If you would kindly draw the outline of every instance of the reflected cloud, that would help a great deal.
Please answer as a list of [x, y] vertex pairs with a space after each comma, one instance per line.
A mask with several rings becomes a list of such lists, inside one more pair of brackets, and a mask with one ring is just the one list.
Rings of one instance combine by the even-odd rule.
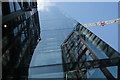
[[38, 10], [42, 11], [45, 10], [49, 11], [49, 7], [48, 9], [49, 6], [53, 6], [56, 5], [52, 2], [49, 1], [51, 0], [37, 0], [38, 4]]

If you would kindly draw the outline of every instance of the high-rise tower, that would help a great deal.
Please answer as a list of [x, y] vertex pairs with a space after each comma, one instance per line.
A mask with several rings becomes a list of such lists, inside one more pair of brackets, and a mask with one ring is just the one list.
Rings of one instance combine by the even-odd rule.
[[[120, 54], [115, 50], [98, 37], [89, 30], [79, 23], [78, 24], [71, 33], [61, 46], [62, 51], [63, 67], [65, 73], [64, 75], [67, 80], [71, 78], [74, 79], [80, 79], [97, 78], [107, 78], [109, 80], [114, 80], [120, 76], [119, 74], [120, 74], [119, 66], [120, 60]], [[115, 71], [119, 71], [116, 73], [112, 72], [112, 69], [111, 69], [113, 66], [117, 67], [113, 70]], [[97, 71], [99, 74], [99, 76], [97, 76]]]
[[27, 78], [29, 64], [35, 48], [37, 44], [40, 40], [40, 28], [38, 16], [37, 3], [38, 2], [29, 2], [31, 1], [25, 2], [21, 2], [24, 0], [17, 2], [17, 0], [14, 2], [2, 2], [2, 78], [8, 80], [16, 79], [17, 80]]

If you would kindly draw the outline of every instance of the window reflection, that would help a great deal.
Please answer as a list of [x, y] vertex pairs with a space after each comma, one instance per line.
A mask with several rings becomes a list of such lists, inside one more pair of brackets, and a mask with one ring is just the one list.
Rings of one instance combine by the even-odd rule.
[[14, 36], [16, 36], [18, 32], [18, 27], [15, 27], [13, 33], [14, 31]]
[[15, 11], [13, 2], [11, 2], [9, 3], [10, 7], [10, 11], [11, 13]]
[[[74, 63], [71, 64], [71, 68], [70, 68], [67, 66], [64, 67], [67, 68], [69, 70], [73, 69], [78, 71], [82, 69], [78, 69], [77, 70], [77, 66], [79, 66], [79, 68], [82, 68], [87, 66], [89, 65], [84, 63], [87, 61], [91, 61], [92, 60], [93, 62], [97, 60], [95, 59], [108, 59], [110, 60], [112, 58], [117, 58], [119, 55], [120, 57], [119, 53], [112, 48], [98, 37], [90, 31], [84, 27], [79, 24], [79, 30], [78, 28], [78, 24], [75, 29], [76, 29], [76, 30], [79, 34], [79, 39], [76, 37], [76, 33], [75, 35], [74, 32], [67, 38], [67, 42], [66, 45], [63, 46], [63, 48], [65, 47], [69, 47], [69, 49], [65, 49], [62, 54], [64, 54], [65, 51], [69, 56], [71, 58], [65, 58], [64, 56], [64, 60], [66, 61], [75, 62], [79, 63], [79, 65]], [[77, 75], [81, 76], [81, 75], [86, 77], [83, 78], [99, 78], [97, 74], [96, 73], [98, 72], [94, 69], [93, 70], [91, 69], [85, 69], [87, 73], [87, 74], [85, 73], [84, 75], [81, 71], [78, 75], [74, 70], [70, 75], [69, 73], [69, 77], [75, 78], [71, 75], [75, 74], [77, 77]], [[110, 68], [109, 70], [104, 67], [103, 66], [103, 70], [99, 67], [100, 68], [97, 68], [99, 74], [100, 72], [100, 78], [107, 78], [110, 77], [106, 74], [108, 74], [114, 73], [110, 71]], [[99, 61], [94, 64], [98, 64], [96, 65], [93, 64], [90, 68], [97, 67], [103, 62], [99, 63]], [[90, 66], [92, 63], [89, 63]], [[117, 67], [118, 65], [115, 64]], [[71, 51], [72, 55], [70, 53]], [[103, 71], [104, 69], [106, 71]], [[95, 76], [94, 76], [95, 74], [97, 75]], [[80, 41], [78, 40], [80, 39]], [[64, 61], [63, 63], [65, 63]], [[114, 62], [112, 63], [114, 64]], [[111, 74], [113, 75], [115, 74]], [[72, 44], [74, 45], [71, 45]], [[77, 54], [78, 53], [80, 54]], [[104, 63], [103, 64], [104, 66]]]
[[[32, 15], [28, 12], [22, 10], [23, 8], [22, 3], [20, 2], [3, 2], [2, 5], [2, 14], [3, 19], [2, 24], [2, 55], [3, 77], [6, 78], [10, 78], [8, 79], [20, 77], [24, 75], [27, 79], [27, 68], [23, 71], [22, 72], [23, 68], [24, 67], [28, 67], [30, 60], [32, 54], [38, 42], [37, 43], [38, 38], [40, 38], [40, 31], [39, 25], [35, 26], [37, 25], [35, 24], [39, 24], [39, 21], [37, 21], [38, 19], [38, 15], [37, 10], [36, 8], [33, 12], [34, 14]], [[36, 20], [36, 22], [38, 22], [33, 24], [29, 18], [31, 16], [35, 16], [31, 18], [31, 19], [37, 17]], [[31, 26], [30, 25], [30, 23], [32, 23]], [[35, 32], [37, 33], [39, 34], [35, 34]], [[34, 30], [36, 31], [31, 31], [32, 30]], [[30, 31], [30, 27], [31, 27], [31, 29]], [[18, 71], [18, 73], [15, 72]], [[34, 26], [35, 28], [32, 27]], [[6, 19], [7, 18], [9, 19]]]

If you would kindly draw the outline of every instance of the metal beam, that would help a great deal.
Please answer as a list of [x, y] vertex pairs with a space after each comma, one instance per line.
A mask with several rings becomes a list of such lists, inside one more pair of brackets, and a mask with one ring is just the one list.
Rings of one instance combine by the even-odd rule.
[[36, 12], [34, 7], [32, 10], [33, 11], [25, 11], [21, 10], [16, 12], [11, 13], [11, 14], [3, 16], [2, 18], [2, 22], [3, 24], [7, 22], [8, 21], [12, 20], [18, 17], [19, 16], [20, 16], [26, 13], [28, 16], [28, 18], [32, 15], [36, 13], [37, 11]]
[[[107, 52], [104, 51], [105, 54], [110, 58], [116, 57], [120, 56], [120, 54], [107, 44], [102, 40], [94, 34], [97, 38], [101, 40], [100, 41], [99, 44], [101, 41], [105, 44], [104, 45], [108, 52]], [[83, 34], [85, 30], [87, 29], [89, 32], [90, 33], [93, 34], [93, 33], [83, 26], [83, 25], [80, 24], [76, 26], [77, 31], [76, 29], [75, 31], [76, 35], [80, 35], [84, 35], [84, 37], [88, 34], [88, 32], [85, 34]], [[82, 29], [84, 29], [84, 31], [80, 30], [79, 30], [82, 26]], [[96, 48], [98, 44], [93, 44], [96, 45]], [[112, 52], [109, 52], [110, 51], [112, 50]], [[84, 38], [82, 36], [80, 37]], [[100, 49], [102, 50], [101, 47]], [[78, 28], [79, 28], [79, 29], [78, 30]], [[80, 33], [81, 33], [82, 34], [80, 34]], [[90, 37], [90, 36], [89, 35], [89, 37]], [[87, 36], [87, 38], [88, 38], [88, 37]], [[84, 40], [85, 42], [85, 39]]]
[[[110, 73], [108, 69], [104, 67], [100, 67], [100, 69], [104, 74], [108, 80], [111, 79], [115, 80], [114, 76]], [[95, 60], [99, 59], [98, 58], [94, 53], [87, 45], [82, 38], [80, 34], [79, 36], [81, 40], [88, 49], [90, 51], [91, 57]]]
[[[83, 63], [87, 66], [85, 67], [80, 67], [81, 70], [89, 69], [100, 68], [113, 66], [117, 66], [119, 63], [120, 58], [118, 56], [117, 58], [107, 59], [102, 59], [92, 60], [86, 61]], [[38, 69], [42, 68], [40, 69], [45, 68], [50, 68], [48, 67], [53, 68], [51, 67], [55, 68], [54, 67], [58, 70], [59, 70], [60, 66], [66, 64], [70, 66], [71, 64], [72, 63], [67, 63], [61, 64], [62, 63], [58, 64], [53, 64], [49, 65], [37, 66], [33, 66], [28, 68], [34, 69], [35, 68], [40, 68]], [[74, 62], [73, 66], [75, 64], [81, 64], [84, 62]], [[66, 72], [70, 72], [67, 70], [63, 71]], [[76, 71], [74, 69], [70, 71]], [[56, 72], [51, 72], [51, 73], [55, 73]], [[50, 73], [49, 71], [46, 72]], [[56, 71], [59, 72], [61, 71]], [[23, 67], [23, 69], [24, 69], [24, 68]]]
[[[87, 62], [89, 61], [84, 61], [84, 62], [85, 67], [80, 67], [80, 69], [87, 69], [96, 68], [100, 68], [100, 69], [106, 77], [108, 79], [116, 80], [115, 79], [114, 77], [106, 67], [113, 66], [118, 66], [120, 57], [120, 54], [110, 47], [110, 46], [100, 39], [104, 44], [106, 47], [107, 45], [107, 50], [109, 51], [110, 48], [112, 51], [112, 52], [103, 52], [110, 58], [106, 59], [100, 59], [95, 55], [94, 50], [93, 52], [87, 44], [86, 44], [85, 39], [86, 37], [81, 35], [84, 34], [82, 32], [80, 33], [79, 34], [78, 30], [79, 32], [78, 25], [80, 29], [80, 26], [79, 25], [83, 26], [80, 24], [79, 23], [74, 31], [73, 29], [73, 31], [64, 42], [62, 45], [62, 49], [64, 49], [65, 46], [66, 48], [66, 44], [70, 45], [68, 43], [69, 39], [73, 40], [71, 39], [72, 37], [70, 36], [75, 35], [77, 35], [79, 38], [81, 43], [82, 42], [84, 44], [89, 52], [90, 55], [94, 60], [90, 62], [91, 61]], [[81, 63], [78, 63], [79, 61], [78, 59], [78, 62], [77, 62], [73, 63], [73, 68], [71, 70], [75, 69], [75, 66], [78, 64], [79, 64]], [[86, 52], [82, 53], [81, 53], [78, 58], [80, 59], [85, 53]], [[87, 29], [87, 28], [82, 27], [82, 28]], [[73, 39], [76, 40], [77, 42], [77, 39]], [[64, 63], [67, 64], [69, 63]], [[119, 73], [120, 75], [120, 70]], [[93, 34], [92, 32], [91, 34]], [[66, 52], [68, 52], [67, 50]], [[82, 61], [81, 64], [82, 63], [83, 63]], [[77, 31], [76, 30], [77, 28]], [[64, 55], [64, 52], [63, 53]]]

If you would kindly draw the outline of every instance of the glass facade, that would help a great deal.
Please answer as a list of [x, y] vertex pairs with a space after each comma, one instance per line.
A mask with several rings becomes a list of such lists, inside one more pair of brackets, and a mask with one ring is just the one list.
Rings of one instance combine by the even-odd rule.
[[33, 78], [33, 80], [37, 78], [39, 79], [44, 78], [49, 78], [47, 79], [52, 78], [52, 79], [55, 78], [55, 79], [62, 78], [62, 79], [64, 78], [63, 74], [64, 74], [62, 66], [62, 59], [61, 50], [60, 46], [69, 33], [73, 30], [74, 26], [78, 23], [76, 21], [64, 15], [64, 14], [59, 11], [59, 9], [54, 6], [47, 6], [48, 10], [44, 10], [39, 12], [41, 25], [41, 40], [38, 44], [34, 52], [29, 69], [29, 78]]
[[[118, 65], [120, 58], [120, 54], [102, 40], [86, 28], [80, 24], [78, 22], [67, 16], [66, 16], [59, 11], [55, 6], [51, 7], [49, 5], [48, 10], [46, 10], [40, 11], [41, 27], [41, 41], [37, 46], [34, 52], [29, 69], [29, 78], [33, 78], [34, 79], [39, 78], [37, 79], [46, 78], [59, 78], [67, 80], [71, 79], [75, 80], [76, 79], [86, 79], [91, 78], [110, 79], [114, 79], [119, 77], [118, 74], [120, 72], [115, 71], [115, 73], [113, 73], [113, 70], [117, 68], [118, 69], [119, 68]], [[68, 35], [69, 33], [69, 37]], [[60, 47], [61, 45], [61, 49]]]
[[[65, 74], [66, 79], [71, 79], [69, 78], [75, 79], [73, 78], [80, 79], [97, 78], [102, 78], [107, 79], [109, 80], [114, 79], [114, 80], [119, 78], [119, 69], [120, 53], [119, 53], [111, 47], [98, 37], [89, 30], [80, 24], [78, 23], [76, 27], [74, 29], [61, 46], [62, 52], [63, 66]], [[116, 69], [116, 71], [114, 72], [112, 71]], [[100, 75], [97, 74], [99, 73]]]
[[[8, 80], [15, 80], [13, 79], [22, 80], [27, 79], [28, 73], [28, 69], [31, 59], [34, 50], [38, 43], [40, 39], [40, 29], [38, 15], [37, 7], [35, 7], [36, 5], [33, 6], [32, 4], [35, 4], [38, 2], [2, 2], [2, 73], [2, 78]], [[26, 4], [30, 4], [32, 5], [28, 5]], [[31, 10], [27, 9], [30, 8]]]
[[[2, 74], [3, 79], [10, 80], [28, 80], [41, 79], [45, 78], [48, 79], [52, 78], [64, 80], [75, 80], [93, 78], [98, 78], [102, 79], [115, 80], [116, 78], [120, 78], [120, 54], [102, 40], [94, 34], [89, 30], [73, 19], [60, 12], [59, 9], [54, 6], [50, 6], [46, 9], [42, 11], [38, 12], [37, 9], [37, 2], [2, 2], [2, 66], [3, 76]], [[39, 23], [39, 18], [40, 20], [40, 26]]]

